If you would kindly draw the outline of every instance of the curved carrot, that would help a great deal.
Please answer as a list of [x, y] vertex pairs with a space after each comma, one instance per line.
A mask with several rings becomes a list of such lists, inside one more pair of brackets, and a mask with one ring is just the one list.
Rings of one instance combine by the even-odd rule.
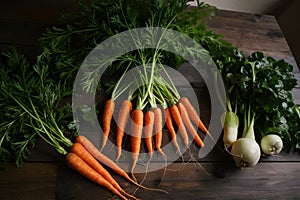
[[124, 177], [128, 180], [130, 180], [130, 178], [124, 170], [123, 170], [114, 162], [98, 150], [91, 141], [84, 136], [80, 135], [76, 138], [75, 142], [77, 142], [81, 144], [89, 151], [91, 155], [99, 161], [104, 164], [110, 168], [118, 174]]
[[122, 193], [122, 194], [134, 199], [138, 199], [124, 191], [121, 187], [117, 182], [103, 166], [90, 154], [82, 144], [78, 143], [74, 143], [71, 148], [70, 151], [70, 152], [74, 153], [78, 156], [86, 163], [97, 172], [102, 176], [113, 186], [120, 192]]
[[162, 192], [167, 193], [166, 191], [158, 189], [152, 188], [148, 188], [138, 183], [134, 180], [121, 168], [112, 160], [98, 150], [90, 140], [84, 136], [80, 135], [75, 139], [75, 142], [82, 144], [94, 158], [105, 165], [110, 168], [116, 173], [123, 177], [130, 182], [135, 185], [142, 188], [147, 190], [158, 191]]
[[122, 140], [124, 135], [124, 131], [126, 127], [130, 114], [132, 108], [132, 104], [130, 100], [124, 100], [122, 103], [119, 113], [117, 123], [116, 143], [116, 145], [118, 150], [116, 160], [120, 159], [122, 147]]
[[103, 118], [103, 139], [102, 143], [101, 150], [103, 149], [108, 139], [109, 134], [110, 130], [110, 127], [113, 114], [115, 105], [115, 102], [111, 99], [110, 99], [106, 101], [104, 109]]
[[153, 153], [153, 148], [152, 139], [154, 123], [154, 112], [150, 110], [145, 113], [145, 125], [144, 129], [145, 139], [146, 146], [148, 150], [149, 155], [151, 160]]
[[126, 200], [128, 199], [120, 193], [117, 189], [102, 176], [98, 173], [91, 167], [78, 156], [74, 153], [68, 153], [65, 158], [66, 160], [66, 164], [71, 168], [78, 172], [82, 175], [87, 178], [91, 181], [97, 183], [97, 184], [106, 188], [112, 192], [113, 193], [119, 196], [121, 199]]
[[188, 135], [186, 129], [184, 125], [179, 111], [176, 105], [172, 105], [169, 107], [171, 114], [171, 115], [173, 118], [176, 124], [183, 139], [184, 144], [188, 147]]
[[187, 111], [183, 105], [182, 103], [178, 102], [177, 105], [179, 111], [181, 115], [181, 117], [184, 123], [188, 129], [193, 138], [195, 142], [198, 146], [203, 147], [204, 145], [203, 141], [202, 140], [198, 134], [192, 123], [189, 118], [189, 115]]
[[131, 141], [132, 159], [132, 164], [131, 171], [132, 175], [137, 162], [139, 153], [140, 153], [141, 141], [143, 126], [144, 115], [142, 110], [138, 109], [135, 109], [132, 113], [131, 135]]
[[184, 97], [183, 96], [180, 100], [181, 104], [182, 103], [189, 114], [190, 119], [198, 126], [198, 128], [206, 134], [209, 134], [209, 132], [204, 124], [200, 118], [198, 114], [193, 106], [190, 102], [188, 98]]
[[175, 147], [180, 155], [182, 155], [180, 148], [177, 142], [176, 135], [176, 133], [173, 126], [172, 119], [169, 108], [165, 108], [164, 110], [164, 114], [166, 125], [168, 129], [168, 131]]
[[160, 108], [156, 107], [153, 110], [154, 114], [154, 118], [155, 122], [154, 121], [155, 131], [155, 144], [156, 150], [162, 154], [164, 158], [165, 156], [166, 158], [166, 156], [161, 149], [162, 141], [162, 113]]

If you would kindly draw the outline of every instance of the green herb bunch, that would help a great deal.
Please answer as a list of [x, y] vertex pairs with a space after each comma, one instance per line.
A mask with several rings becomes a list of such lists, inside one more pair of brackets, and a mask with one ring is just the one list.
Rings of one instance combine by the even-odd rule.
[[[0, 162], [11, 161], [16, 162], [17, 166], [20, 166], [34, 146], [38, 135], [42, 137], [47, 143], [55, 147], [59, 151], [64, 151], [60, 145], [67, 145], [71, 142], [65, 139], [61, 139], [63, 134], [60, 130], [72, 130], [67, 127], [72, 121], [72, 114], [70, 104], [66, 102], [61, 104], [63, 98], [70, 95], [67, 91], [63, 82], [55, 82], [49, 78], [49, 70], [48, 66], [31, 64], [28, 59], [14, 49], [2, 55], [0, 73], [0, 107], [1, 111], [0, 138]], [[57, 144], [56, 139], [60, 141], [61, 144]]]
[[283, 60], [275, 60], [274, 58], [265, 56], [260, 52], [254, 52], [249, 56], [245, 56], [242, 52], [235, 50], [231, 56], [223, 55], [222, 60], [215, 60], [220, 70], [229, 100], [237, 109], [238, 115], [240, 119], [244, 119], [244, 114], [248, 112], [247, 108], [251, 107], [250, 111], [255, 118], [255, 124], [254, 128], [258, 142], [264, 136], [271, 133], [279, 135], [283, 139], [286, 150], [290, 152], [294, 151], [299, 148], [300, 140], [299, 141], [300, 131], [299, 132], [300, 122], [299, 107], [295, 103], [292, 95], [292, 91], [296, 84], [296, 80], [293, 74], [293, 66], [292, 66]]

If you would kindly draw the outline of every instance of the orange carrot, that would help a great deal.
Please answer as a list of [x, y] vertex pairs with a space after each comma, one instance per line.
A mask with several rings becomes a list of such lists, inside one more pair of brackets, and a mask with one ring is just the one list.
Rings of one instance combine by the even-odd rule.
[[89, 151], [91, 155], [99, 161], [104, 164], [110, 168], [118, 174], [124, 177], [128, 180], [130, 180], [130, 178], [124, 170], [123, 170], [114, 162], [98, 150], [90, 140], [84, 136], [80, 135], [76, 138], [75, 142], [77, 142], [81, 144]]
[[166, 156], [161, 149], [162, 141], [162, 113], [160, 108], [156, 107], [153, 110], [154, 114], [154, 118], [155, 122], [154, 121], [155, 131], [155, 144], [156, 150], [162, 154], [164, 158], [165, 157], [166, 159]]
[[189, 114], [190, 119], [198, 126], [198, 128], [206, 134], [209, 134], [209, 132], [204, 124], [200, 118], [198, 114], [193, 106], [190, 102], [188, 98], [184, 97], [183, 96], [180, 100], [181, 104], [182, 103]]
[[142, 185], [141, 185], [132, 179], [131, 179], [129, 175], [113, 161], [105, 155], [99, 151], [89, 139], [84, 136], [80, 135], [76, 138], [75, 142], [82, 144], [94, 158], [111, 169], [118, 174], [123, 177], [130, 182], [135, 185], [142, 188], [147, 190], [160, 191], [166, 193], [168, 193], [166, 191], [158, 189], [152, 188], [148, 188]]
[[90, 154], [82, 144], [78, 143], [74, 143], [71, 148], [70, 151], [70, 152], [74, 153], [79, 157], [92, 168], [102, 176], [113, 186], [120, 192], [122, 193], [122, 194], [134, 199], [138, 199], [124, 191], [121, 187], [117, 182], [103, 166]]
[[102, 143], [101, 150], [103, 149], [108, 139], [109, 134], [110, 130], [110, 127], [113, 114], [115, 105], [115, 102], [111, 99], [109, 100], [107, 100], [105, 104], [103, 116], [103, 139]]
[[102, 176], [98, 173], [85, 162], [78, 156], [74, 153], [68, 153], [65, 158], [66, 160], [67, 165], [73, 169], [78, 172], [82, 175], [87, 178], [91, 181], [97, 183], [97, 184], [106, 188], [112, 192], [113, 193], [119, 196], [121, 199], [126, 200], [128, 199], [124, 196], [111, 184]]
[[118, 150], [116, 160], [120, 159], [122, 147], [122, 140], [124, 135], [124, 131], [126, 127], [130, 114], [132, 108], [132, 104], [130, 100], [124, 100], [122, 103], [121, 108], [119, 112], [117, 123], [116, 143], [116, 145]]
[[176, 135], [172, 121], [172, 119], [169, 108], [165, 108], [164, 110], [164, 114], [166, 125], [168, 129], [168, 131], [175, 147], [180, 155], [182, 155], [180, 148], [177, 142]]
[[145, 129], [144, 127], [145, 140], [146, 146], [148, 150], [149, 155], [151, 160], [153, 153], [152, 138], [154, 123], [154, 112], [150, 110], [145, 113]]
[[142, 110], [136, 109], [132, 112], [132, 117], [131, 132], [132, 136], [131, 137], [132, 158], [132, 164], [131, 171], [132, 175], [138, 159], [138, 156], [140, 152], [141, 141], [143, 126], [144, 115]]
[[187, 111], [183, 105], [183, 104], [179, 102], [178, 104], [177, 102], [177, 106], [180, 113], [182, 119], [184, 123], [188, 129], [193, 138], [195, 142], [198, 146], [203, 147], [204, 145], [203, 141], [202, 140], [198, 134], [192, 123], [189, 118], [189, 115]]
[[183, 139], [184, 144], [188, 147], [188, 135], [186, 129], [184, 125], [179, 111], [176, 105], [172, 105], [169, 107], [171, 114], [171, 115], [173, 118], [176, 124]]

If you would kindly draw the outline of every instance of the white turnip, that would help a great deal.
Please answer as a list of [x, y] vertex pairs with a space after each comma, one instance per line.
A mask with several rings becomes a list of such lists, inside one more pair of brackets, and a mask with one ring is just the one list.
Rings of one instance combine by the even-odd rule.
[[264, 153], [270, 155], [272, 155], [280, 153], [283, 147], [283, 143], [281, 138], [277, 135], [273, 134], [270, 134], [263, 137], [260, 144], [261, 144], [261, 148]]
[[254, 167], [258, 162], [260, 158], [261, 154], [260, 148], [258, 144], [255, 139], [254, 128], [254, 117], [250, 120], [249, 121], [250, 117], [248, 114], [248, 119], [246, 115], [245, 114], [244, 121], [245, 121], [244, 125], [244, 129], [242, 137], [235, 141], [232, 146], [231, 153], [235, 162], [236, 167]]
[[240, 138], [235, 142], [233, 143], [231, 151], [233, 158], [237, 167], [254, 167], [258, 162], [260, 158], [260, 148], [257, 142], [254, 140], [250, 138]]

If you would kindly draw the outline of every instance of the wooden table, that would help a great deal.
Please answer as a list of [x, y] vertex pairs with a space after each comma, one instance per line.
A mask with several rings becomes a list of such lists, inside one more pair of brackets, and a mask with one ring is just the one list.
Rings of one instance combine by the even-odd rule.
[[[210, 154], [199, 161], [200, 166], [192, 162], [190, 163], [175, 162], [168, 166], [168, 170], [162, 180], [163, 169], [148, 173], [144, 186], [158, 187], [159, 182], [161, 188], [169, 192], [168, 195], [156, 192], [139, 189], [135, 194], [142, 199], [275, 199], [297, 199], [300, 195], [300, 158], [298, 154], [290, 154], [282, 153], [278, 156], [262, 157], [258, 165], [252, 168], [239, 169], [235, 167], [231, 158], [228, 154], [216, 146]], [[60, 200], [71, 199], [108, 199], [113, 198], [112, 194], [106, 190], [88, 181], [65, 166], [62, 158], [51, 148], [40, 141], [35, 149], [21, 168], [17, 168], [12, 164], [6, 164], [6, 170], [0, 173], [0, 196], [1, 200], [10, 199], [56, 199]], [[241, 50], [248, 54], [254, 51], [260, 51], [279, 59], [284, 59], [293, 65], [295, 74], [298, 78], [298, 85], [294, 90], [295, 101], [300, 105], [300, 81], [299, 70], [286, 41], [274, 16], [225, 11], [219, 11], [208, 24], [211, 30], [223, 34], [225, 39]], [[13, 42], [25, 52], [32, 56], [36, 46], [36, 39], [46, 26], [57, 20], [57, 12], [51, 13], [47, 16], [43, 14], [43, 18], [39, 18], [40, 13], [34, 13], [30, 16], [24, 12], [25, 18], [20, 18], [22, 14], [18, 13], [16, 17], [6, 10], [2, 16], [0, 24], [7, 28], [0, 31], [0, 48], [5, 49], [9, 43]], [[135, 188], [119, 176], [112, 174], [127, 191], [133, 191]], [[21, 33], [18, 38], [12, 38], [12, 34]], [[137, 179], [141, 180], [144, 174], [137, 174]], [[51, 4], [50, 9], [58, 11], [56, 7]], [[10, 2], [4, 5], [12, 8]], [[66, 4], [63, 8], [67, 8]]]

